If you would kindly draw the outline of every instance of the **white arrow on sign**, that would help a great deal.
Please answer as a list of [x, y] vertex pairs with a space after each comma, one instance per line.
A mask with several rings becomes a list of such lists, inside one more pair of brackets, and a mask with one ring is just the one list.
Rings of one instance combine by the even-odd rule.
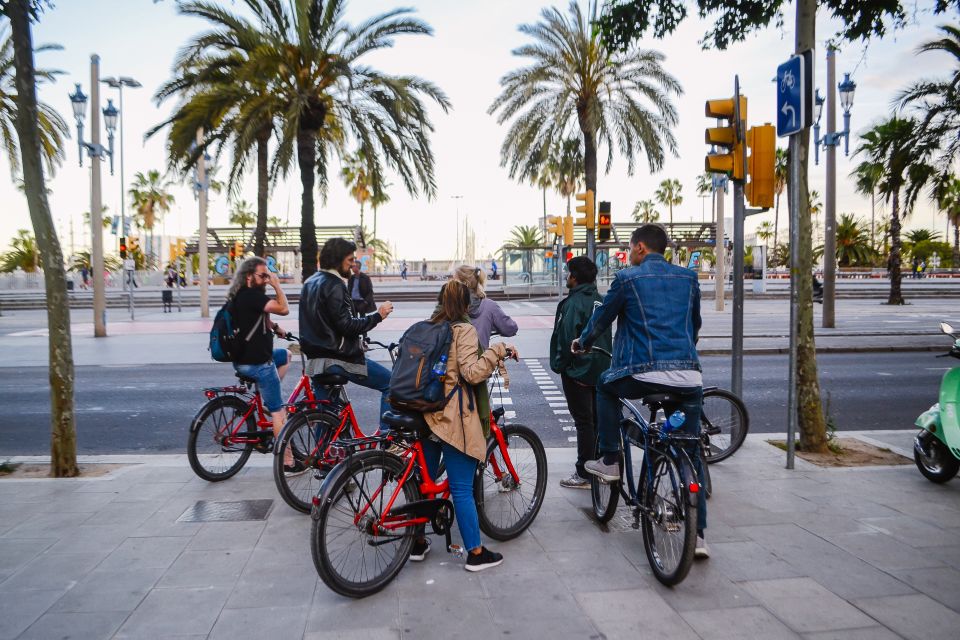
[[791, 119], [791, 127], [796, 126], [796, 112], [793, 106], [789, 104], [784, 103], [781, 110], [784, 115], [788, 115], [788, 111]]

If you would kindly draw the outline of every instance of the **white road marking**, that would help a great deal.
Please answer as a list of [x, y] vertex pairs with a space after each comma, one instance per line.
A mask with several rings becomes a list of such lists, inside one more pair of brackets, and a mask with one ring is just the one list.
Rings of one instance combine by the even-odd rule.
[[893, 373], [883, 372], [877, 372], [877, 375], [882, 376], [891, 376], [895, 375]]
[[563, 426], [562, 429], [564, 431], [575, 431], [577, 427], [573, 426]]
[[568, 437], [568, 442], [577, 442], [577, 437], [575, 436], [571, 436], [573, 437]]
[[543, 395], [546, 396], [558, 396], [562, 395], [562, 392], [558, 390], [554, 391], [542, 391]]
[[516, 411], [505, 411], [504, 417], [507, 419], [515, 419], [516, 417]]
[[570, 411], [567, 409], [553, 409], [554, 414], [557, 415], [570, 415]]
[[511, 405], [514, 403], [513, 402], [512, 398], [506, 397], [502, 397], [497, 400], [500, 404], [505, 405]]
[[551, 407], [567, 407], [567, 403], [565, 402], [550, 402], [547, 404]]

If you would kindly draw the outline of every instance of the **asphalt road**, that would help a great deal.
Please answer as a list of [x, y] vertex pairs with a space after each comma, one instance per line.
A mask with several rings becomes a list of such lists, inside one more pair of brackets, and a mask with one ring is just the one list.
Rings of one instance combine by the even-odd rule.
[[[127, 453], [183, 453], [188, 424], [205, 400], [201, 390], [208, 385], [229, 384], [233, 374], [227, 365], [207, 364], [200, 365], [100, 366], [78, 367], [76, 378], [76, 405], [78, 425], [78, 452], [86, 454]], [[822, 388], [839, 430], [910, 428], [916, 416], [936, 401], [939, 381], [951, 361], [934, 358], [931, 352], [907, 353], [824, 354], [819, 357]], [[36, 455], [48, 453], [50, 424], [47, 370], [40, 367], [0, 368], [0, 406], [5, 407], [0, 420], [0, 455]], [[752, 432], [785, 432], [787, 361], [785, 356], [750, 356], [745, 361], [744, 397], [750, 412]], [[512, 381], [507, 409], [517, 412], [514, 420], [535, 428], [547, 446], [572, 446], [569, 416], [557, 414], [532, 376], [528, 362], [510, 365]], [[350, 391], [361, 426], [372, 431], [377, 409], [374, 393], [351, 385]], [[729, 387], [729, 357], [707, 357], [703, 359], [705, 383]], [[285, 391], [292, 390], [292, 377], [284, 383]], [[538, 362], [549, 372], [548, 363], [541, 358]]]

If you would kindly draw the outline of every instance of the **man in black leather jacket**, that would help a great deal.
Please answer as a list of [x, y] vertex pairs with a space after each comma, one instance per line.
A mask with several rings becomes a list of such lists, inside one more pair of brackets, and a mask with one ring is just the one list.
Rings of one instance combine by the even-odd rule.
[[[380, 416], [388, 409], [387, 400], [391, 371], [378, 363], [366, 360], [361, 336], [374, 328], [393, 311], [393, 304], [388, 301], [382, 304], [376, 312], [357, 316], [346, 282], [355, 259], [356, 244], [342, 238], [332, 238], [325, 243], [320, 253], [320, 270], [304, 282], [299, 305], [299, 323], [301, 335], [301, 347], [307, 358], [307, 375], [335, 374], [344, 376], [352, 382], [381, 392]], [[323, 391], [315, 384], [316, 390], [322, 395]]]

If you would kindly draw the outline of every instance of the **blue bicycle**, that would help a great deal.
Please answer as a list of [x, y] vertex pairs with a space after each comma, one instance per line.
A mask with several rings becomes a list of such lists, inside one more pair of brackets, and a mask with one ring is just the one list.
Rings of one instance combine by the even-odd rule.
[[[618, 500], [622, 496], [626, 504], [633, 507], [633, 528], [642, 530], [644, 549], [655, 577], [666, 586], [676, 585], [685, 578], [693, 562], [696, 543], [697, 525], [697, 501], [700, 497], [700, 486], [690, 455], [700, 455], [701, 438], [672, 430], [684, 423], [685, 415], [677, 410], [663, 420], [657, 420], [658, 410], [668, 411], [681, 404], [681, 399], [672, 393], [647, 395], [638, 402], [652, 412], [650, 420], [645, 419], [640, 409], [628, 400], [622, 399], [621, 437], [622, 441], [621, 479], [615, 482], [607, 482], [594, 476], [590, 479], [594, 517], [601, 523], [607, 523], [616, 512]], [[631, 447], [642, 449], [643, 456], [638, 475], [634, 473]], [[607, 353], [594, 346], [595, 351]]]

